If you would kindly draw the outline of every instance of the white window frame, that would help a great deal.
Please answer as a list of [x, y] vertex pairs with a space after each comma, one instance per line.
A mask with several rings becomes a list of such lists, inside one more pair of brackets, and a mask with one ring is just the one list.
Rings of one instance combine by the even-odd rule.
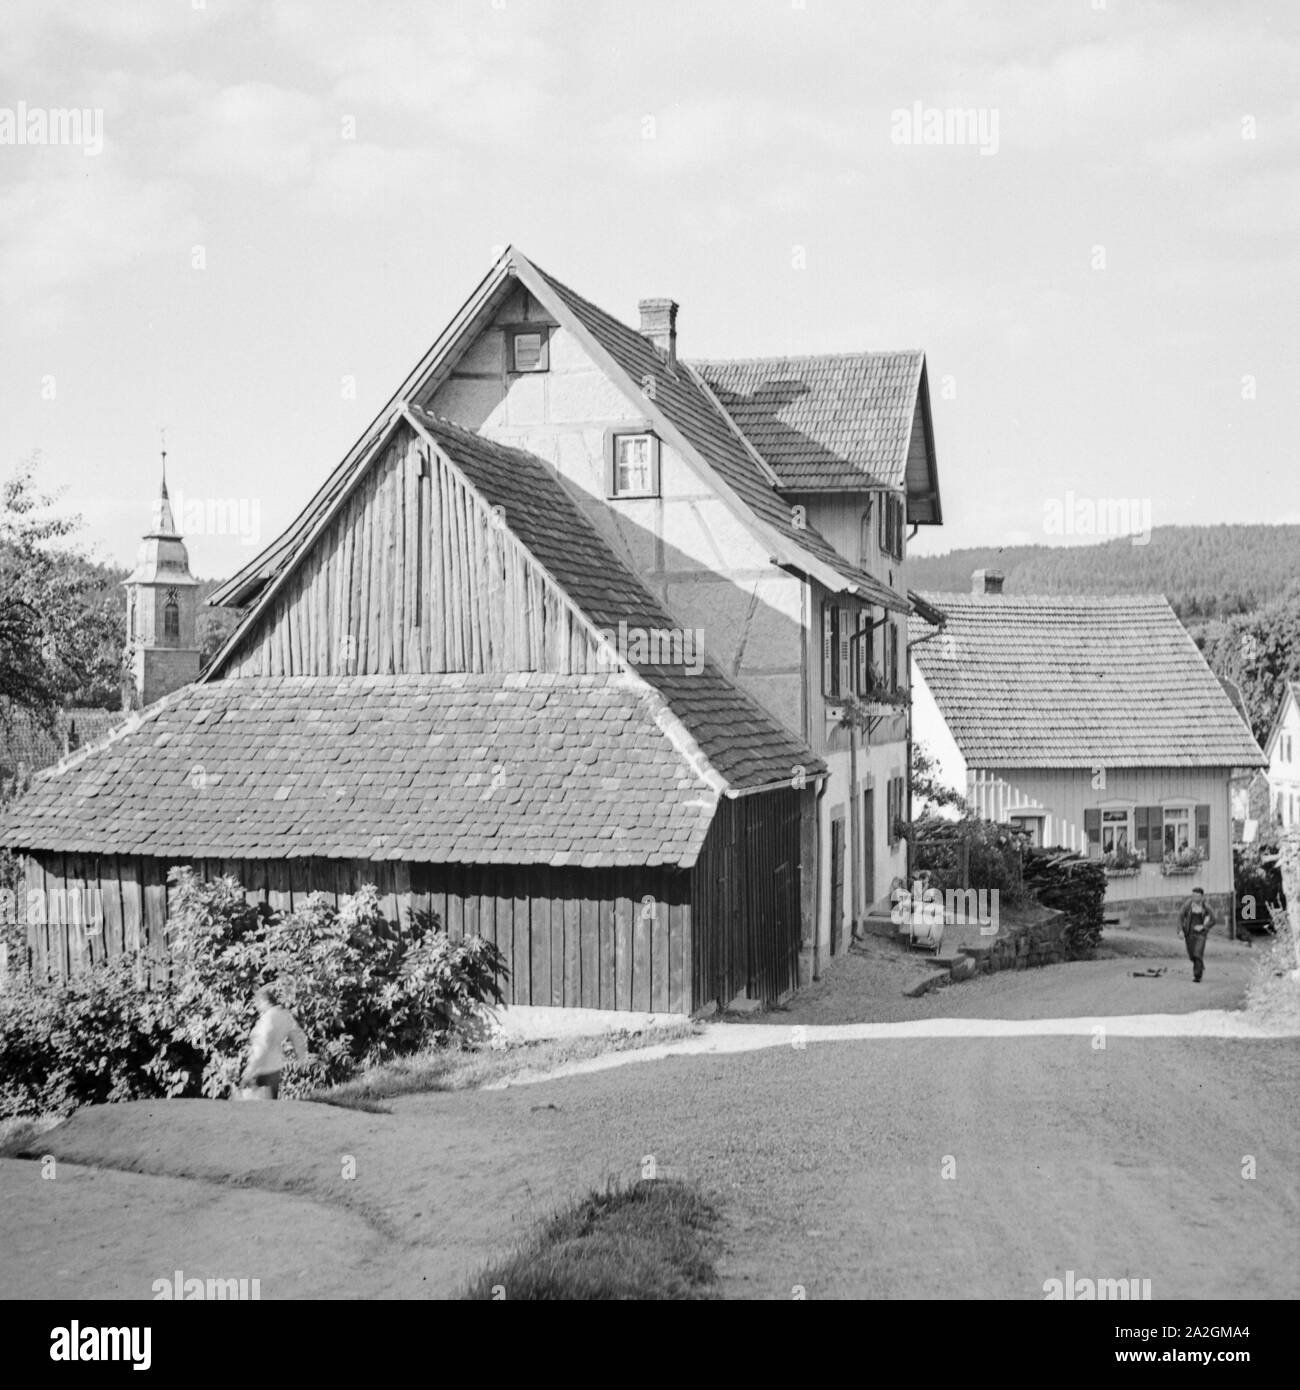
[[[1135, 815], [1136, 803], [1104, 806], [1100, 808], [1100, 851], [1102, 855], [1118, 852], [1121, 848], [1131, 853], [1135, 848]], [[1123, 846], [1115, 842], [1116, 829], [1122, 830]], [[1108, 826], [1111, 831], [1111, 843], [1107, 842]]]
[[1183, 824], [1186, 831], [1186, 848], [1194, 851], [1197, 847], [1196, 832], [1196, 802], [1191, 800], [1183, 801], [1161, 802], [1162, 818], [1162, 833], [1161, 838], [1162, 854], [1181, 852], [1176, 833], [1174, 847], [1170, 848], [1168, 842], [1168, 831], [1171, 825]]
[[[659, 437], [651, 429], [621, 428], [609, 432], [607, 450], [607, 488], [609, 497], [620, 499], [655, 498], [661, 496], [660, 485], [661, 458]], [[648, 476], [645, 489], [624, 489], [619, 486], [620, 448], [625, 442], [634, 440], [646, 440], [648, 451], [647, 468]]]

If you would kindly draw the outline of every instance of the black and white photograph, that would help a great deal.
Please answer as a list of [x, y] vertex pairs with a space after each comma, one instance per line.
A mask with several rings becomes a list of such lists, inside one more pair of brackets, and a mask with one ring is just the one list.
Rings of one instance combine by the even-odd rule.
[[[301, 1372], [360, 1367], [397, 1324], [388, 1301], [910, 1303], [897, 1330], [956, 1369], [959, 1344], [1099, 1369], [1131, 1363], [1284, 1365], [1283, 1307], [1300, 1289], [1300, 771], [1300, 343], [1300, 10], [1273, 0], [3, 0], [0, 47], [0, 1283], [15, 1357], [181, 1375], [238, 1372], [292, 1335]], [[1088, 1303], [1018, 1315], [1011, 1333], [1001, 1304]]]

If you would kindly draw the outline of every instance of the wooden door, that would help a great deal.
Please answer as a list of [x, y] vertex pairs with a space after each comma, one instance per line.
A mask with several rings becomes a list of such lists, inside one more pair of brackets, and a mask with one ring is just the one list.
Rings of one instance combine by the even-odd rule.
[[830, 953], [833, 957], [840, 949], [844, 908], [845, 824], [843, 817], [837, 817], [831, 823], [831, 886]]

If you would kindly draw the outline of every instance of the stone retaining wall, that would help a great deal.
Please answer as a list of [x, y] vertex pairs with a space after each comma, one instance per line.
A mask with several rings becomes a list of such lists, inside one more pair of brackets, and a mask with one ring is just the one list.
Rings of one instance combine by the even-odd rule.
[[997, 935], [985, 944], [963, 947], [964, 952], [974, 961], [977, 973], [988, 973], [1010, 969], [1021, 969], [1063, 962], [1068, 958], [1066, 943], [1067, 918], [1063, 912], [1046, 908], [1040, 908], [1013, 924], [1004, 924]]

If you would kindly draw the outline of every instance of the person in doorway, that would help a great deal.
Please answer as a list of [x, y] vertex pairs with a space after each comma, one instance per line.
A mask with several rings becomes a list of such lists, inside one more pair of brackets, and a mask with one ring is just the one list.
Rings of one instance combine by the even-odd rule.
[[1217, 921], [1209, 904], [1205, 899], [1204, 890], [1197, 886], [1183, 905], [1180, 913], [1178, 929], [1183, 935], [1189, 959], [1192, 963], [1194, 982], [1201, 982], [1204, 970], [1204, 953], [1207, 936]]
[[296, 1059], [301, 1063], [308, 1061], [307, 1039], [291, 1012], [280, 1005], [278, 993], [272, 985], [260, 987], [253, 999], [259, 1011], [259, 1018], [250, 1035], [250, 1058], [240, 1081], [242, 1099], [278, 1099], [283, 1064], [283, 1048], [286, 1041], [292, 1045]]

